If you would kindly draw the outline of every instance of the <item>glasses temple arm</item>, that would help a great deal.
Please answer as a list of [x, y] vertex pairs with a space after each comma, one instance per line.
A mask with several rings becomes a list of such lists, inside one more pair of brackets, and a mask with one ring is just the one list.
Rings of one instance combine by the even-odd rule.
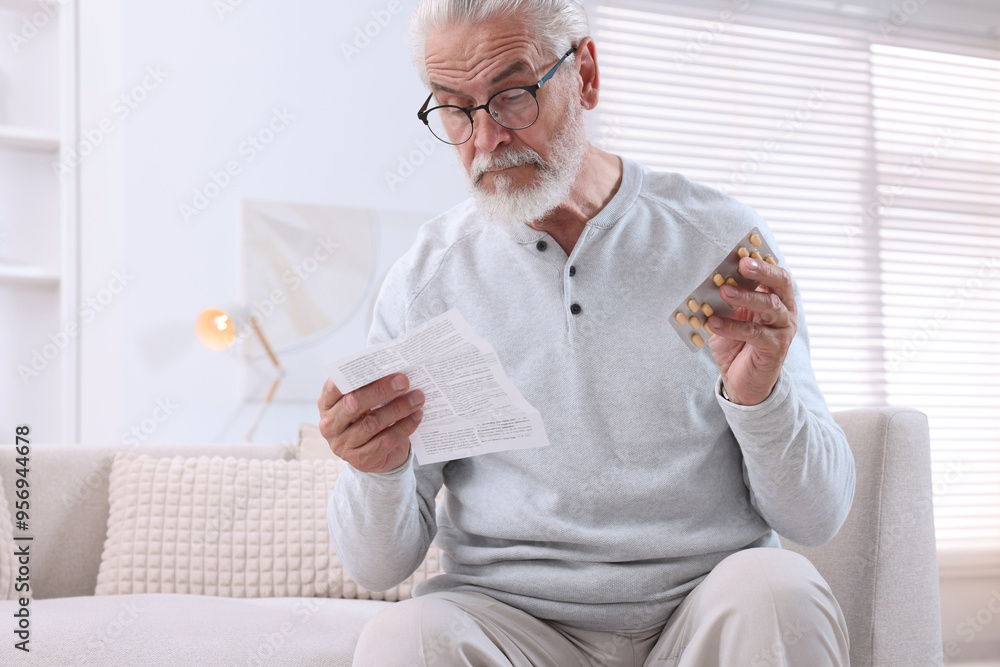
[[576, 47], [571, 47], [566, 53], [540, 81], [536, 84], [538, 88], [540, 88], [553, 77], [559, 67], [576, 49]]
[[422, 106], [417, 113], [417, 117], [426, 124], [425, 113], [431, 100], [434, 97], [432, 92], [425, 101]]

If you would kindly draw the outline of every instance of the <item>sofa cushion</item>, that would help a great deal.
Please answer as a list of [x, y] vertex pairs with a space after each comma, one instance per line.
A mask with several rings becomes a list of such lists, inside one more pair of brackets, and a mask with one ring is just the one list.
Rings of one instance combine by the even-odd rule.
[[[30, 654], [14, 649], [10, 640], [0, 644], [0, 664], [78, 667], [86, 665], [141, 665], [148, 667], [187, 665], [218, 667], [270, 665], [350, 667], [357, 638], [365, 623], [388, 602], [315, 598], [238, 599], [176, 594], [157, 595], [144, 594], [65, 598], [33, 601]], [[1, 602], [0, 616], [10, 619], [15, 603]]]
[[13, 529], [4, 491], [2, 479], [0, 479], [0, 600], [15, 600], [18, 596], [15, 590], [15, 579], [17, 575], [17, 565], [14, 553], [16, 549], [13, 538]]
[[305, 422], [299, 424], [299, 436], [296, 451], [296, 458], [301, 461], [306, 460], [331, 460], [342, 461], [332, 451], [328, 442], [320, 431], [318, 425]]
[[155, 458], [126, 453], [116, 456], [111, 470], [107, 535], [96, 587], [97, 595], [128, 593], [183, 593], [238, 597], [316, 596], [394, 600], [410, 597], [413, 585], [439, 572], [439, 551], [432, 547], [424, 562], [410, 578], [388, 591], [377, 593], [362, 588], [347, 576], [335, 555], [328, 531], [326, 508], [340, 469], [339, 461], [297, 461], [202, 457]]

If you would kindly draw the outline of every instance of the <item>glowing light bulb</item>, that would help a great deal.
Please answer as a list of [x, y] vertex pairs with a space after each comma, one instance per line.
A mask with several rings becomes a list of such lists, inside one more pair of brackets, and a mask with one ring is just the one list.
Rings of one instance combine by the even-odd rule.
[[210, 350], [218, 351], [226, 349], [232, 345], [236, 338], [236, 328], [235, 324], [228, 314], [218, 309], [211, 308], [203, 310], [197, 317], [194, 326], [196, 336], [201, 343]]

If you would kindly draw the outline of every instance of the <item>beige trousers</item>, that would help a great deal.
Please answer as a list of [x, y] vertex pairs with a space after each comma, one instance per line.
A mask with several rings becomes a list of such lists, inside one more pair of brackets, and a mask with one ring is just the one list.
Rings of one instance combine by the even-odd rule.
[[847, 631], [844, 617], [826, 582], [807, 559], [793, 552], [770, 548], [742, 550], [724, 560], [693, 590], [663, 626], [637, 633], [588, 631], [541, 620], [483, 594], [466, 592], [435, 593], [400, 602], [379, 612], [363, 629], [355, 654], [354, 667], [440, 666], [663, 667], [820, 667], [849, 665]]

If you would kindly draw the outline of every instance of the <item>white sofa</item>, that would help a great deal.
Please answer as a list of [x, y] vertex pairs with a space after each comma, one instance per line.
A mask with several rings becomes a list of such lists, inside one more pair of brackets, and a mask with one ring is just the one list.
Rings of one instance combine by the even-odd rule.
[[[0, 664], [69, 666], [84, 665], [321, 665], [350, 666], [354, 643], [364, 623], [389, 601], [318, 598], [233, 598], [180, 594], [95, 595], [109, 513], [107, 469], [118, 447], [34, 445], [31, 452], [32, 528], [30, 575], [34, 598], [30, 603], [30, 654], [14, 649], [17, 601], [0, 601]], [[931, 489], [927, 422], [923, 414], [908, 409], [888, 408], [836, 413], [854, 451], [858, 475], [854, 507], [840, 534], [824, 547], [807, 549], [786, 545], [808, 556], [830, 583], [845, 612], [850, 630], [852, 666], [913, 667], [942, 664], [940, 622], [932, 514], [928, 511]], [[295, 456], [295, 445], [149, 445], [140, 451], [154, 457], [210, 455], [292, 460]], [[0, 473], [9, 507], [13, 507], [16, 476], [13, 446], [0, 446]]]

